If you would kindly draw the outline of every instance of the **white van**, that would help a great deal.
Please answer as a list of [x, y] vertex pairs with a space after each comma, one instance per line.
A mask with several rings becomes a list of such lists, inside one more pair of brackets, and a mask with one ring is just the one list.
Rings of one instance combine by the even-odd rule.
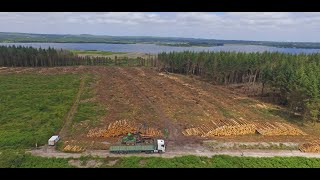
[[53, 136], [48, 140], [48, 144], [49, 146], [53, 146], [60, 140], [60, 136], [56, 135], [54, 136]]

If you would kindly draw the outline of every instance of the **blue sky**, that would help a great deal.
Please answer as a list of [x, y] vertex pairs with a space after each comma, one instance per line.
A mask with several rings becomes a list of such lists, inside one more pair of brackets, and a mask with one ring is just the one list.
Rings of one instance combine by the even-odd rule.
[[61, 13], [45, 12], [31, 12], [27, 13], [17, 12], [0, 12], [0, 32], [15, 32], [38, 33], [69, 34], [88, 34], [105, 35], [128, 36], [151, 36], [174, 37], [189, 37], [198, 38], [221, 39], [250, 40], [283, 41], [289, 41], [320, 42], [320, 13], [314, 13], [310, 12], [306, 13], [301, 12], [297, 13], [281, 12], [240, 12], [166, 12], [103, 12], [97, 13], [91, 12], [78, 12], [74, 13], [70, 12]]

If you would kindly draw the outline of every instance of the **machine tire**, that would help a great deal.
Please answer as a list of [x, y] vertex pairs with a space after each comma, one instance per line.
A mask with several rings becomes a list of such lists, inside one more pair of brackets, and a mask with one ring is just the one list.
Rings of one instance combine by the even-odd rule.
[[146, 154], [153, 154], [153, 151], [146, 151]]

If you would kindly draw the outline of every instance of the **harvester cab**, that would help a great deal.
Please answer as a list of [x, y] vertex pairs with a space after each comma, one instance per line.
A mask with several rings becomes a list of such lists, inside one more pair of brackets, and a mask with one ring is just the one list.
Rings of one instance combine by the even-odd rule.
[[129, 135], [124, 136], [122, 139], [122, 144], [131, 145], [135, 145], [136, 143], [136, 138], [133, 134], [129, 133], [127, 134]]

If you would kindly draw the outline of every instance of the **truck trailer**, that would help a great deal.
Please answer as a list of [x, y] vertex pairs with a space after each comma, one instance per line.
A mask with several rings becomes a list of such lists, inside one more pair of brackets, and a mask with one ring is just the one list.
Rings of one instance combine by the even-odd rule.
[[130, 145], [124, 144], [115, 144], [111, 146], [110, 147], [109, 149], [110, 153], [119, 153], [117, 154], [124, 153], [122, 154], [131, 153], [142, 153], [140, 152], [149, 153], [164, 153], [165, 151], [165, 145], [164, 140], [160, 139], [156, 139], [158, 140], [154, 140], [154, 142], [149, 144], [147, 143], [138, 143]]

